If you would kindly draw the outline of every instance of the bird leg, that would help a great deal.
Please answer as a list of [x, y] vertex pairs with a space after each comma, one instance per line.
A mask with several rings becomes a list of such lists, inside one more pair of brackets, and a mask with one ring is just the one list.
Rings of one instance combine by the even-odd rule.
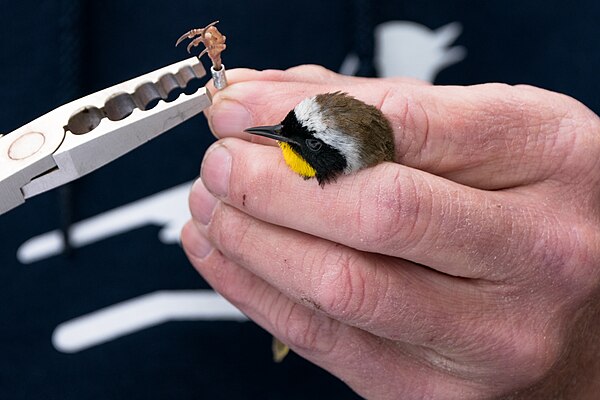
[[214, 21], [203, 28], [193, 29], [182, 35], [176, 42], [176, 46], [186, 39], [194, 39], [188, 44], [187, 48], [188, 54], [192, 48], [199, 46], [202, 42], [206, 48], [198, 56], [198, 58], [207, 53], [212, 62], [214, 70], [220, 71], [222, 66], [220, 53], [226, 49], [226, 36], [222, 35], [215, 26], [220, 21]]

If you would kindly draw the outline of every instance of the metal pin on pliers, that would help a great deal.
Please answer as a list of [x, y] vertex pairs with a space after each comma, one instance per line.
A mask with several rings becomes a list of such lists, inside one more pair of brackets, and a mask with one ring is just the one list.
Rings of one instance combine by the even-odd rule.
[[197, 84], [197, 80], [207, 75], [205, 69], [196, 57], [188, 59], [157, 70], [76, 100], [51, 111], [10, 133], [0, 137], [0, 214], [20, 205], [27, 199], [79, 178], [116, 159], [153, 138], [194, 116], [211, 105], [211, 96], [207, 89]]

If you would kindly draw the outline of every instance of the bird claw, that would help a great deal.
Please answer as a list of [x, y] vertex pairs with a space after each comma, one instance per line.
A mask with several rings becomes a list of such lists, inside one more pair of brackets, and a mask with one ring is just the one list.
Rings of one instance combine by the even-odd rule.
[[197, 47], [200, 43], [204, 43], [205, 39], [205, 34], [207, 30], [211, 27], [216, 25], [219, 21], [218, 20], [209, 24], [203, 28], [192, 29], [181, 36], [177, 41], [175, 46], [177, 46], [183, 41], [187, 39], [191, 39], [196, 38], [192, 42], [191, 41], [187, 47], [188, 54], [193, 47]]
[[176, 47], [183, 41], [186, 39], [189, 39], [194, 37], [201, 33], [200, 31], [202, 30], [198, 29], [192, 29], [181, 36], [176, 42]]

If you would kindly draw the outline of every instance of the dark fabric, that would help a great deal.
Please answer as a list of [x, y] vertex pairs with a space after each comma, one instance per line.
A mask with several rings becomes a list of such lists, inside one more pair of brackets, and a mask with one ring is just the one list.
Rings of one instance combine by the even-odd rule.
[[[157, 227], [144, 227], [74, 250], [69, 256], [56, 256], [25, 266], [14, 257], [21, 243], [34, 236], [87, 218], [193, 179], [198, 173], [203, 151], [214, 141], [201, 115], [120, 159], [72, 184], [67, 194], [55, 190], [29, 200], [26, 204], [0, 217], [0, 319], [0, 399], [91, 399], [142, 398], [197, 399], [201, 398], [256, 399], [356, 398], [354, 393], [334, 377], [292, 354], [281, 365], [271, 362], [270, 336], [251, 322], [174, 322], [163, 324], [75, 354], [60, 353], [52, 346], [51, 336], [58, 323], [155, 290], [209, 288], [188, 264], [180, 246], [159, 244]], [[220, 30], [228, 36], [228, 49], [222, 56], [227, 67], [282, 68], [313, 62], [337, 71], [348, 53], [368, 54], [371, 38], [357, 42], [359, 2], [322, 0], [241, 2], [236, 0], [163, 2], [154, 0], [142, 2], [109, 0], [100, 2], [0, 1], [0, 132], [8, 132], [64, 102], [187, 57], [183, 48], [174, 48], [174, 42], [183, 32], [220, 18]], [[467, 59], [442, 71], [436, 82], [446, 84], [469, 84], [490, 81], [533, 84], [572, 95], [599, 113], [600, 70], [600, 3], [594, 0], [575, 2], [498, 0], [481, 2], [428, 0], [420, 1], [377, 1], [370, 5], [372, 24], [392, 20], [412, 20], [433, 29], [457, 20], [464, 26], [457, 43], [468, 48]], [[367, 72], [373, 65], [361, 65]]]

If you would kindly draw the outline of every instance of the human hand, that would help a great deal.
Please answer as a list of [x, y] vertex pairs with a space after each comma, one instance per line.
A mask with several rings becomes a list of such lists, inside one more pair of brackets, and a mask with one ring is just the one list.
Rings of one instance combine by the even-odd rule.
[[[223, 138], [205, 154], [201, 180], [195, 184], [189, 201], [194, 221], [185, 226], [181, 239], [192, 264], [217, 291], [300, 355], [333, 373], [364, 397], [381, 399], [592, 398], [599, 388], [600, 312], [600, 122], [597, 116], [572, 98], [531, 87], [493, 84], [464, 87], [434, 87], [410, 81], [343, 77], [318, 67], [306, 66], [284, 71], [229, 70], [229, 87], [217, 93], [207, 115], [214, 133]], [[304, 181], [286, 167], [278, 147], [261, 145], [239, 139], [271, 144], [269, 140], [242, 133], [246, 127], [278, 123], [303, 97], [341, 90], [380, 108], [394, 126], [397, 163], [386, 163], [345, 176], [322, 188], [314, 180]]]

